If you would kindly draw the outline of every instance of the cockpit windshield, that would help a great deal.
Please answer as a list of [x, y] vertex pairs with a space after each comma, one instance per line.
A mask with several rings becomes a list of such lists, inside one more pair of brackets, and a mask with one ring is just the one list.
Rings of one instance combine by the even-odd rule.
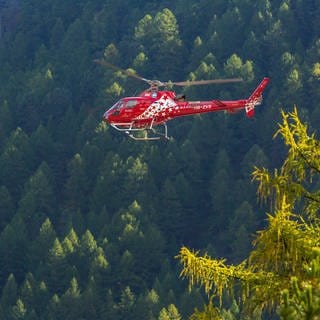
[[124, 105], [124, 102], [121, 100], [120, 100], [110, 108], [110, 112], [111, 110], [113, 114], [118, 114]]

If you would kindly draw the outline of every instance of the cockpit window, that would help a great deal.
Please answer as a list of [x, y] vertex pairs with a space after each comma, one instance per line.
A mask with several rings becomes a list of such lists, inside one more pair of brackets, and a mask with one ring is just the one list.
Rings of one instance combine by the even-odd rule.
[[119, 101], [115, 104], [114, 104], [110, 110], [112, 110], [114, 114], [118, 114], [122, 108], [124, 104], [122, 100]]
[[131, 100], [127, 101], [126, 107], [128, 108], [132, 108], [136, 106], [137, 102], [136, 100]]
[[124, 104], [122, 100], [120, 100], [120, 102], [119, 100], [115, 106], [115, 109], [118, 111], [120, 111], [122, 108]]

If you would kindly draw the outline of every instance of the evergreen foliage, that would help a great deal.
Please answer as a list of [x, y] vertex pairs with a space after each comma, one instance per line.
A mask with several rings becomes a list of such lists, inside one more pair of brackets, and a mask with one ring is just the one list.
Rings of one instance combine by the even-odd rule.
[[[299, 105], [299, 113], [314, 131], [320, 121], [319, 56], [319, 3], [315, 1], [257, 1], [253, 6], [250, 1], [208, 0], [141, 1], [111, 1], [4, 0], [0, 6], [0, 319], [128, 319], [189, 318], [195, 308], [201, 311], [206, 297], [196, 288], [189, 295], [185, 283], [178, 280], [178, 262], [173, 258], [181, 246], [206, 249], [210, 255], [223, 256], [233, 263], [241, 261], [248, 255], [253, 232], [265, 225], [264, 217], [256, 212], [266, 211], [266, 204], [255, 202], [256, 183], [263, 195], [283, 195], [285, 190], [290, 189], [285, 202], [273, 203], [286, 206], [296, 200], [295, 212], [305, 211], [302, 221], [294, 214], [285, 218], [293, 241], [303, 227], [307, 236], [314, 236], [308, 228], [309, 218], [316, 222], [319, 183], [315, 169], [307, 173], [296, 161], [293, 180], [287, 164], [272, 176], [272, 183], [283, 183], [277, 190], [267, 187], [264, 181], [268, 171], [256, 171], [256, 182], [249, 181], [253, 166], [277, 168], [286, 156], [280, 143], [270, 139], [280, 118], [280, 105], [286, 112], [294, 104]], [[233, 85], [187, 87], [182, 90], [189, 100], [246, 98], [264, 75], [272, 78], [263, 103], [252, 120], [246, 119], [243, 114], [233, 115], [219, 113], [174, 120], [167, 125], [174, 138], [171, 142], [138, 143], [130, 141], [101, 121], [102, 114], [121, 96], [133, 96], [145, 89], [144, 84], [92, 63], [97, 57], [151, 79], [179, 81], [228, 77], [242, 77], [246, 81]], [[297, 317], [309, 312], [316, 302], [318, 293], [303, 286], [298, 275], [296, 281], [292, 278], [279, 297], [286, 307], [279, 313]], [[311, 250], [301, 239], [297, 247], [290, 247], [293, 252], [305, 248], [310, 258], [311, 274], [317, 275], [317, 250]], [[316, 151], [319, 147], [314, 143], [311, 155], [306, 146], [291, 152], [290, 158], [311, 156], [309, 165], [317, 166]], [[219, 313], [227, 319], [238, 316], [240, 311], [232, 305]], [[304, 276], [306, 271], [302, 256], [296, 255], [293, 266]], [[209, 315], [219, 312], [210, 304], [204, 309]], [[299, 179], [311, 178], [313, 183], [300, 183]], [[243, 272], [248, 266], [242, 265], [233, 272]], [[256, 256], [251, 260], [261, 264], [260, 257]], [[229, 285], [226, 279], [221, 278], [220, 283]], [[270, 270], [261, 276], [270, 277]], [[226, 266], [220, 261], [216, 268]]]

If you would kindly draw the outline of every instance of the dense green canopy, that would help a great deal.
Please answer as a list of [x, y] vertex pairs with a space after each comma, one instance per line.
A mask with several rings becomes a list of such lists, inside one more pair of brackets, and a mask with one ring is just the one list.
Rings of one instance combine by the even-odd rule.
[[[210, 256], [225, 257], [234, 264], [243, 260], [250, 250], [254, 232], [264, 227], [267, 205], [256, 201], [257, 182], [250, 182], [253, 166], [271, 168], [280, 167], [287, 151], [272, 137], [281, 118], [280, 108], [286, 111], [297, 105], [301, 119], [309, 123], [311, 131], [318, 127], [320, 117], [319, 98], [320, 3], [315, 0], [250, 1], [220, 0], [182, 1], [64, 0], [5, 0], [0, 3], [0, 287], [0, 319], [163, 319], [186, 318], [208, 301], [202, 291], [195, 288], [189, 293], [184, 282], [178, 278], [180, 266], [174, 257], [182, 246], [205, 250]], [[102, 113], [122, 96], [133, 96], [146, 88], [144, 83], [93, 63], [93, 59], [103, 59], [124, 69], [129, 68], [146, 78], [167, 81], [201, 80], [222, 77], [243, 77], [244, 83], [190, 87], [182, 90], [189, 100], [246, 98], [265, 75], [271, 79], [262, 104], [256, 111], [256, 118], [248, 120], [243, 113], [233, 115], [217, 113], [169, 121], [169, 131], [174, 140], [147, 143], [131, 141], [101, 122]], [[292, 195], [306, 191], [312, 197], [318, 181], [313, 180], [312, 190], [291, 190]], [[230, 306], [229, 313], [237, 314], [237, 307]], [[305, 208], [316, 215], [316, 209], [311, 205]]]

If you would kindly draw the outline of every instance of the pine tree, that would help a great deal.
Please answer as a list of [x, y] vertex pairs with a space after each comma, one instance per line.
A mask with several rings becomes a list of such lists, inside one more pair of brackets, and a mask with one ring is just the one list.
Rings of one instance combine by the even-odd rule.
[[69, 260], [71, 260], [70, 263], [73, 260], [78, 252], [79, 246], [79, 239], [77, 235], [77, 234], [73, 228], [71, 228], [69, 232], [65, 238], [64, 239], [62, 243], [63, 248]]
[[45, 314], [47, 306], [48, 306], [50, 299], [52, 296], [49, 292], [46, 284], [44, 284], [46, 283], [42, 281], [38, 284], [36, 292], [36, 305], [34, 305], [35, 309], [38, 313], [39, 315], [44, 314]]
[[49, 291], [52, 293], [62, 294], [65, 290], [71, 277], [71, 271], [69, 266], [66, 260], [65, 251], [64, 253], [61, 243], [57, 237], [54, 241], [52, 246], [49, 252], [48, 258], [46, 266], [47, 266], [46, 271], [46, 282], [48, 285]]
[[98, 290], [99, 288], [101, 292], [104, 292], [105, 288], [109, 285], [110, 281], [109, 266], [109, 264], [101, 247], [98, 247], [96, 251], [96, 256], [92, 259], [89, 272], [89, 277], [94, 277], [94, 278], [98, 285]]
[[161, 194], [161, 201], [167, 205], [162, 209], [161, 221], [157, 222], [161, 230], [166, 236], [169, 240], [173, 248], [175, 246], [174, 239], [178, 237], [180, 241], [181, 237], [182, 231], [180, 226], [183, 225], [182, 216], [183, 218], [183, 210], [180, 199], [178, 198], [177, 191], [173, 183], [170, 178], [166, 178], [164, 182]]
[[[81, 304], [79, 307], [81, 311], [81, 316], [85, 319], [94, 319], [98, 318], [98, 315], [103, 313], [103, 311], [101, 311], [105, 306], [101, 300], [101, 298], [98, 294], [97, 286], [96, 282], [92, 276], [88, 281], [87, 286], [83, 292], [82, 295], [81, 300]], [[110, 306], [106, 307], [108, 309], [109, 307]], [[112, 307], [109, 308], [112, 309]]]
[[50, 320], [63, 319], [64, 317], [63, 311], [64, 313], [64, 311], [61, 306], [61, 302], [59, 296], [56, 294], [54, 294], [48, 304], [47, 309], [47, 319]]
[[181, 320], [181, 317], [178, 311], [178, 310], [174, 304], [171, 304], [166, 308], [161, 309], [160, 313], [159, 314], [158, 320]]
[[30, 172], [31, 165], [28, 161], [32, 161], [32, 153], [29, 145], [29, 141], [27, 136], [21, 128], [17, 128], [11, 135], [6, 144], [5, 148], [0, 157], [0, 167], [1, 165], [0, 180], [1, 184], [7, 187], [10, 193], [16, 201], [20, 195], [23, 186]]
[[62, 296], [60, 300], [62, 313], [63, 313], [64, 317], [68, 319], [79, 319], [81, 316], [81, 293], [78, 284], [77, 280], [74, 276], [70, 282], [70, 286]]
[[54, 241], [56, 238], [56, 233], [49, 218], [46, 218], [41, 227], [39, 233], [38, 237], [34, 240], [31, 246], [31, 253], [29, 257], [29, 263], [31, 267], [36, 265], [40, 265], [39, 273], [42, 273], [41, 266], [43, 267], [49, 255], [49, 251], [52, 246]]
[[120, 301], [117, 306], [117, 307], [119, 314], [119, 319], [126, 319], [132, 312], [134, 308], [136, 299], [134, 294], [131, 290], [129, 286], [128, 285], [121, 293]]
[[[142, 48], [152, 63], [152, 65], [148, 65], [149, 72], [156, 73], [159, 69], [161, 67], [162, 76], [166, 78], [173, 77], [177, 77], [181, 69], [179, 69], [183, 62], [183, 49], [182, 42], [179, 35], [179, 30], [176, 17], [168, 8], [164, 8], [161, 12], [160, 10], [153, 18], [150, 14], [145, 15], [139, 22], [135, 30], [135, 37], [138, 43], [143, 45]], [[174, 63], [170, 63], [170, 61], [174, 61]]]
[[37, 127], [37, 128], [32, 134], [30, 138], [30, 141], [34, 149], [35, 155], [35, 163], [38, 165], [45, 161], [47, 163], [48, 163], [50, 167], [53, 161], [53, 155], [55, 150], [55, 146], [52, 138], [50, 133], [49, 133], [47, 128], [41, 124]]
[[95, 266], [99, 271], [100, 267], [102, 268], [107, 267], [107, 262], [103, 254], [99, 259], [97, 242], [91, 232], [88, 229], [82, 236], [79, 244], [78, 259], [78, 267], [77, 269], [79, 273], [79, 281], [82, 285], [89, 277], [90, 269], [91, 268], [95, 269]]
[[17, 216], [11, 223], [7, 225], [3, 231], [0, 236], [0, 278], [2, 282], [7, 278], [10, 273], [14, 274], [14, 275], [18, 282], [23, 281], [25, 276], [25, 272], [27, 267], [26, 260], [27, 262], [27, 247], [28, 243], [25, 225]]
[[252, 234], [253, 234], [257, 227], [257, 218], [255, 214], [251, 205], [245, 200], [235, 211], [230, 219], [225, 238], [231, 250], [230, 257], [232, 257], [233, 261], [240, 262], [247, 256], [250, 251], [253, 238]]
[[51, 171], [48, 167], [46, 163], [42, 163], [39, 167], [35, 174], [31, 176], [25, 185], [25, 191], [19, 203], [18, 213], [22, 218], [26, 224], [28, 230], [28, 234], [32, 239], [37, 235], [40, 228], [42, 224], [46, 217], [53, 218], [53, 213], [55, 208], [56, 202], [54, 191], [52, 184], [50, 180], [50, 173]]
[[87, 185], [87, 181], [85, 171], [85, 164], [80, 154], [76, 154], [70, 162], [68, 166], [68, 171], [69, 177], [66, 184], [67, 206], [72, 210], [79, 210], [86, 211], [87, 207], [86, 206], [88, 201], [86, 196], [88, 191], [86, 190]]
[[4, 311], [15, 303], [17, 299], [18, 290], [18, 286], [15, 278], [13, 274], [10, 274], [8, 278], [6, 283], [3, 288], [0, 302], [2, 306]]
[[36, 296], [35, 291], [36, 288], [34, 287], [36, 284], [36, 283], [32, 274], [30, 273], [28, 273], [25, 280], [24, 281], [21, 286], [20, 291], [20, 297], [23, 302], [27, 308], [28, 308], [34, 304]]
[[26, 319], [26, 315], [27, 311], [23, 302], [21, 299], [18, 299], [16, 303], [12, 308], [11, 312], [12, 316], [12, 319], [16, 320], [25, 319]]

